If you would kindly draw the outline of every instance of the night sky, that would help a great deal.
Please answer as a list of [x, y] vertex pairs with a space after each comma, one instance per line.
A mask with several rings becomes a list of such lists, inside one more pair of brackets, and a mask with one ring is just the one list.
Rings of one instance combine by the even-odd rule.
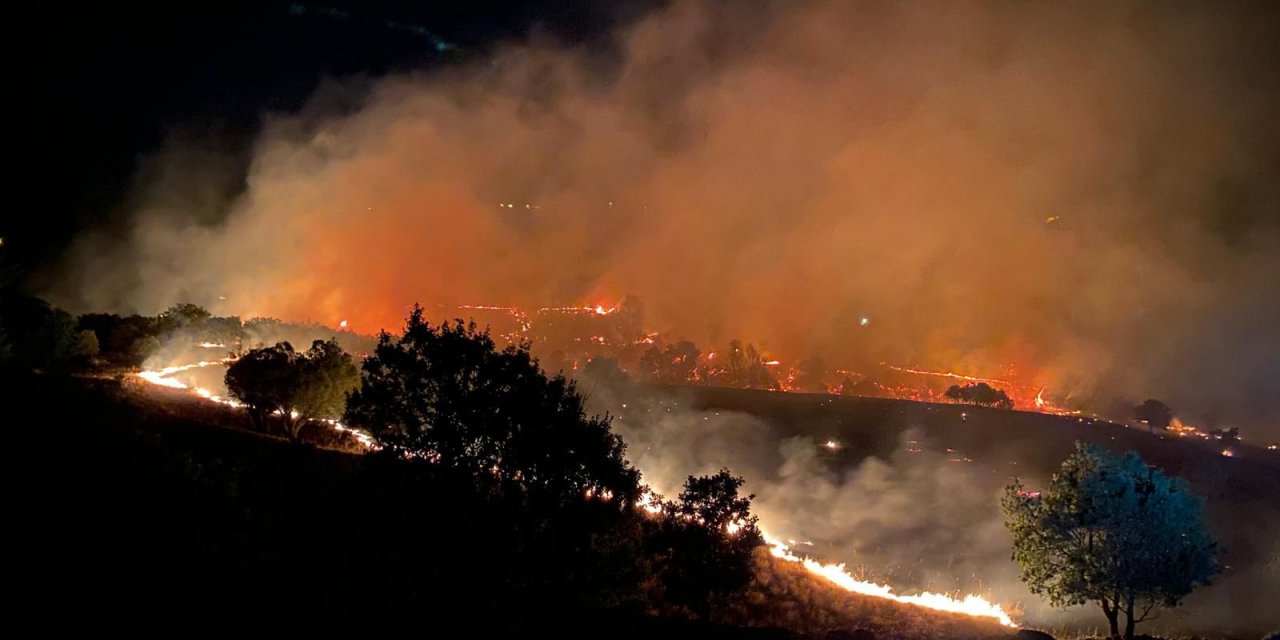
[[168, 136], [181, 132], [231, 155], [246, 154], [265, 114], [298, 110], [326, 78], [376, 77], [388, 73], [431, 70], [483, 56], [496, 45], [526, 37], [532, 31], [578, 47], [594, 48], [608, 58], [609, 34], [660, 3], [635, 1], [602, 3], [585, 0], [537, 0], [520, 3], [482, 0], [471, 2], [374, 2], [346, 3], [233, 2], [164, 4], [138, 3], [75, 5], [48, 3], [22, 9], [13, 26], [17, 37], [7, 42], [20, 89], [10, 100], [18, 105], [10, 140], [18, 158], [13, 179], [26, 203], [0, 219], [12, 276], [20, 279], [55, 261], [77, 230], [122, 215], [142, 156], [156, 150]]

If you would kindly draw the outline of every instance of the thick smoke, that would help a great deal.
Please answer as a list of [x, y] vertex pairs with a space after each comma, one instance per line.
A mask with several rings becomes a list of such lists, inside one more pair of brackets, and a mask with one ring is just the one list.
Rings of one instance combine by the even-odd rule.
[[[628, 444], [628, 457], [643, 471], [645, 482], [664, 495], [676, 495], [686, 476], [708, 474], [726, 466], [746, 479], [745, 490], [757, 495], [752, 506], [766, 532], [778, 538], [795, 540], [793, 550], [831, 562], [842, 562], [860, 579], [893, 585], [898, 590], [982, 594], [1015, 610], [1020, 621], [1042, 628], [1062, 629], [1069, 635], [1096, 628], [1104, 621], [1096, 604], [1056, 610], [1026, 589], [1011, 558], [1012, 540], [1004, 526], [998, 498], [1015, 471], [1032, 487], [1044, 486], [1053, 470], [1032, 463], [1044, 457], [1034, 436], [988, 443], [979, 451], [962, 452], [949, 449], [945, 434], [912, 427], [909, 420], [898, 426], [898, 442], [880, 455], [866, 456], [868, 442], [824, 440], [826, 436], [785, 434], [765, 420], [741, 412], [695, 409], [683, 394], [652, 393], [633, 388], [619, 392], [589, 380], [585, 384], [594, 411], [616, 413], [614, 427]], [[1280, 615], [1270, 603], [1280, 585], [1280, 504], [1271, 496], [1250, 495], [1231, 474], [1215, 473], [1208, 463], [1189, 470], [1188, 478], [1195, 493], [1207, 497], [1208, 521], [1227, 547], [1223, 560], [1230, 568], [1211, 585], [1192, 594], [1183, 607], [1162, 612], [1158, 619], [1144, 624], [1144, 631], [1166, 634], [1223, 633], [1250, 638], [1280, 624]], [[1003, 467], [1006, 460], [1021, 461], [1018, 467]]]
[[[50, 296], [73, 308], [153, 312], [186, 298], [222, 313], [335, 323], [346, 318], [360, 332], [399, 326], [410, 303], [547, 305], [615, 302], [630, 293], [644, 298], [652, 328], [709, 345], [743, 337], [789, 360], [820, 352], [833, 366], [866, 367], [886, 361], [993, 373], [1013, 365], [1024, 379], [1089, 405], [1114, 397], [1166, 399], [1187, 419], [1241, 424], [1248, 433], [1277, 432], [1280, 368], [1280, 225], [1280, 128], [1273, 114], [1280, 92], [1276, 19], [1265, 5], [1154, 3], [677, 3], [619, 33], [615, 52], [569, 49], [535, 39], [463, 68], [327, 87], [301, 113], [270, 116], [243, 176], [232, 161], [190, 162], [193, 150], [160, 155], [127, 228], [85, 238]], [[228, 200], [225, 187], [243, 180], [243, 191]]]

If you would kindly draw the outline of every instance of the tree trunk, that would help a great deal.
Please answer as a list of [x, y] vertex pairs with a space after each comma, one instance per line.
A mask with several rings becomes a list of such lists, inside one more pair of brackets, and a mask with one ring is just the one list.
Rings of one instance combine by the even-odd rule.
[[1125, 610], [1126, 618], [1125, 640], [1133, 640], [1134, 636], [1135, 623], [1134, 614], [1134, 606], [1132, 598], [1127, 601]]
[[1106, 601], [1102, 601], [1102, 607], [1105, 615], [1108, 621], [1110, 630], [1109, 637], [1114, 639], [1120, 637], [1119, 630], [1118, 619], [1119, 607], [1118, 602], [1115, 607], [1111, 607]]

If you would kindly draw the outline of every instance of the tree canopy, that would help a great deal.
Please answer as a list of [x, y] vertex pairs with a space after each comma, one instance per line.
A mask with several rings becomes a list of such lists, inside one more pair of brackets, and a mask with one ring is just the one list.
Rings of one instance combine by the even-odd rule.
[[662, 583], [669, 601], [689, 608], [706, 619], [715, 600], [740, 591], [750, 583], [754, 575], [753, 552], [763, 542], [756, 517], [750, 514], [750, 504], [755, 495], [742, 496], [738, 492], [744, 482], [743, 478], [732, 475], [727, 468], [713, 475], [688, 477], [677, 499], [664, 504], [663, 534], [659, 539], [665, 542], [668, 562], [662, 574]]
[[1132, 640], [1136, 624], [1148, 619], [1158, 608], [1175, 606], [1198, 585], [1206, 585], [1219, 568], [1215, 558], [1218, 546], [1202, 520], [1200, 500], [1190, 493], [1185, 481], [1148, 466], [1135, 452], [1119, 456], [1080, 442], [1043, 493], [1030, 491], [1018, 481], [1007, 487], [1002, 502], [1007, 527], [1014, 538], [1013, 558], [1020, 565], [1020, 576], [1033, 593], [1047, 597], [1055, 607], [1097, 602], [1108, 620], [1112, 637], [1119, 636], [1119, 614], [1125, 614], [1125, 639]]
[[650, 381], [669, 384], [685, 384], [692, 380], [698, 365], [698, 359], [701, 353], [694, 343], [686, 340], [682, 340], [661, 348], [654, 346], [647, 349], [641, 358], [640, 365], [642, 371]]
[[1014, 406], [1013, 400], [1002, 390], [997, 389], [984, 382], [977, 382], [964, 385], [953, 385], [947, 389], [944, 395], [952, 401], [1011, 410]]
[[489, 334], [459, 320], [434, 327], [424, 320], [421, 307], [415, 307], [401, 336], [395, 337], [383, 332], [373, 354], [363, 364], [362, 387], [349, 398], [344, 420], [351, 426], [367, 430], [385, 448], [497, 479], [503, 486], [564, 500], [582, 501], [584, 495], [608, 496], [621, 508], [628, 508], [639, 495], [639, 473], [625, 460], [623, 440], [613, 433], [609, 417], [588, 417], [574, 383], [559, 375], [548, 377], [530, 354], [527, 344], [498, 349]]
[[1163, 429], [1168, 427], [1172, 423], [1173, 415], [1171, 408], [1161, 401], [1154, 399], [1148, 399], [1133, 409], [1134, 413], [1136, 419], [1146, 424], [1153, 429]]
[[359, 385], [359, 374], [350, 356], [332, 339], [327, 341], [315, 341], [308, 351], [299, 353], [287, 342], [248, 351], [228, 367], [225, 381], [230, 394], [244, 404], [251, 418], [260, 429], [265, 430], [269, 416], [277, 416], [286, 436], [297, 442], [304, 426], [312, 420], [337, 418], [341, 415], [348, 394]]

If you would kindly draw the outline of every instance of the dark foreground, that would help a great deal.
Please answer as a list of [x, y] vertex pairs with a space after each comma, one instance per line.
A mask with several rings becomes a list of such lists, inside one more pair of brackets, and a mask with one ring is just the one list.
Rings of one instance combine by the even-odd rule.
[[[410, 628], [429, 635], [481, 637], [652, 637], [761, 638], [820, 637], [939, 638], [1009, 638], [1009, 632], [959, 616], [937, 614], [878, 600], [853, 598], [810, 580], [797, 568], [762, 562], [762, 583], [718, 616], [727, 623], [712, 624], [677, 615], [656, 616], [622, 592], [606, 606], [619, 572], [640, 571], [628, 549], [579, 536], [595, 513], [587, 508], [556, 521], [530, 514], [525, 506], [488, 495], [470, 478], [422, 464], [285, 441], [240, 429], [248, 423], [236, 412], [110, 380], [26, 377], [10, 381], [6, 406], [31, 409], [10, 419], [17, 446], [10, 449], [21, 471], [13, 487], [18, 506], [12, 554], [19, 595], [11, 604], [21, 617], [65, 628], [135, 628], [187, 630], [269, 624], [303, 628]], [[860, 621], [868, 621], [878, 634], [852, 636]]]

